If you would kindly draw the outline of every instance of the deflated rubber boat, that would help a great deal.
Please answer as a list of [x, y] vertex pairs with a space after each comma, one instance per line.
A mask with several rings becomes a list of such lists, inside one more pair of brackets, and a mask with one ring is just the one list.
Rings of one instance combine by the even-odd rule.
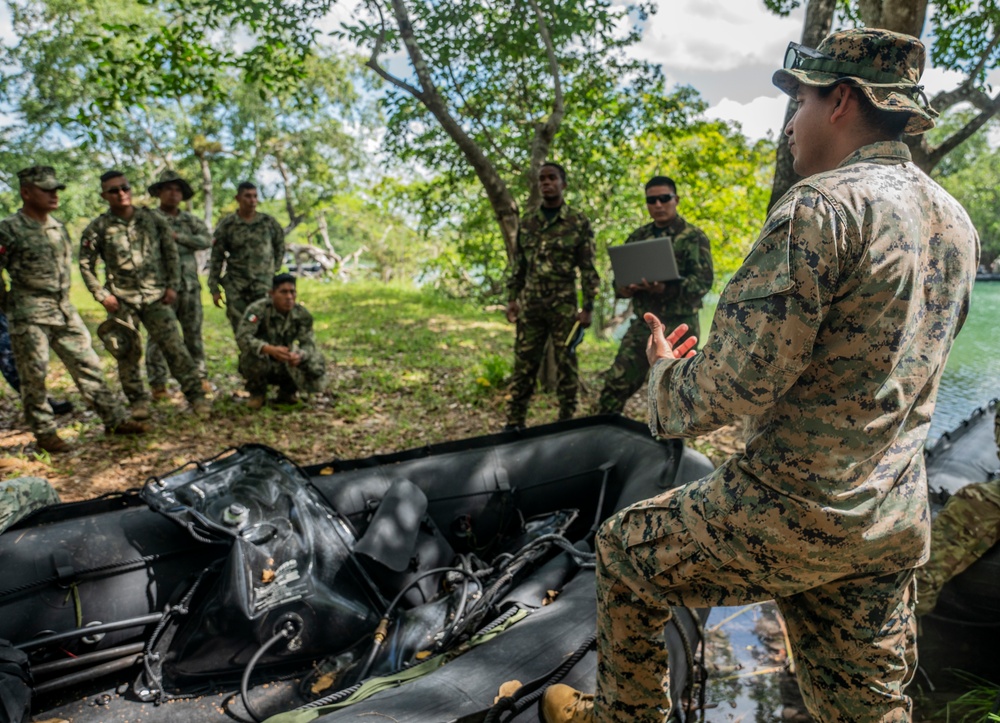
[[[599, 522], [626, 505], [705, 475], [713, 469], [705, 457], [677, 442], [654, 441], [644, 426], [620, 417], [596, 417], [363, 459], [298, 466], [274, 450], [251, 444], [148, 481], [142, 490], [46, 508], [0, 535], [0, 639], [0, 691], [7, 720], [25, 720], [28, 702], [36, 720], [137, 721], [322, 720], [465, 721], [537, 720], [535, 702], [546, 685], [561, 680], [584, 688], [594, 683], [595, 595], [591, 545]], [[670, 652], [675, 711], [684, 711], [696, 675], [702, 613], [679, 608], [664, 634]]]
[[[1000, 658], [993, 653], [1000, 644], [1000, 545], [995, 545], [986, 554], [948, 582], [942, 589], [935, 609], [921, 620], [919, 641], [920, 675], [916, 680], [930, 689], [941, 688], [968, 687], [968, 679], [962, 680], [961, 674], [970, 674], [1000, 684]], [[984, 482], [1000, 477], [1000, 465], [994, 431], [994, 421], [999, 401], [995, 399], [987, 405], [977, 409], [955, 429], [946, 433], [926, 451], [925, 455], [932, 514], [941, 509], [950, 495], [969, 484]]]

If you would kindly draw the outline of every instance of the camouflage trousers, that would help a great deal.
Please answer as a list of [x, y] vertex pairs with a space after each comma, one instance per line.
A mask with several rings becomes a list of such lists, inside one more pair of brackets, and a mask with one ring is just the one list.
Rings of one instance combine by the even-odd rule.
[[319, 393], [324, 389], [326, 370], [324, 358], [318, 353], [309, 354], [298, 367], [294, 367], [275, 361], [269, 357], [251, 353], [241, 353], [238, 370], [245, 380], [247, 391], [254, 395], [266, 395], [267, 385], [277, 385], [282, 392], [289, 393], [300, 391], [306, 393]]
[[60, 499], [57, 493], [45, 479], [36, 477], [24, 477], [0, 482], [0, 533], [34, 511], [46, 506], [59, 503]]
[[576, 304], [557, 304], [547, 309], [538, 309], [528, 313], [523, 312], [517, 323], [514, 352], [515, 358], [507, 412], [507, 423], [513, 425], [524, 425], [530, 400], [544, 355], [546, 341], [551, 337], [554, 348], [557, 371], [556, 393], [559, 404], [559, 419], [570, 419], [576, 410], [578, 387], [578, 365], [576, 355], [567, 353], [566, 340], [576, 320]]
[[238, 286], [231, 283], [224, 286], [225, 296], [225, 308], [226, 314], [235, 336], [242, 319], [245, 310], [253, 302], [267, 295], [267, 288], [260, 285]]
[[8, 319], [4, 313], [0, 310], [0, 373], [15, 391], [19, 391], [20, 385], [19, 375], [18, 375], [12, 349]]
[[[701, 488], [695, 482], [625, 508], [604, 523], [597, 537], [598, 660], [595, 712], [599, 721], [667, 722], [671, 708], [667, 650], [663, 642], [663, 629], [673, 616], [671, 606], [733, 606], [774, 599], [787, 625], [801, 691], [811, 716], [824, 723], [911, 721], [912, 701], [902, 693], [916, 669], [915, 588], [912, 569], [837, 577], [834, 573], [817, 573], [796, 561], [797, 551], [787, 551], [794, 564], [786, 567], [778, 559], [779, 574], [774, 574], [775, 557], [784, 553], [771, 548], [759, 560], [747, 555], [724, 561], [696, 539], [688, 525], [709, 525], [701, 516]], [[754, 517], [753, 509], [741, 513]], [[760, 537], [770, 539], [769, 530]]]
[[11, 339], [20, 380], [20, 392], [26, 420], [35, 436], [56, 432], [55, 418], [46, 393], [46, 379], [50, 350], [63, 362], [87, 404], [93, 408], [107, 426], [116, 426], [128, 418], [120, 399], [108, 386], [105, 380], [98, 355], [92, 347], [90, 334], [79, 315], [74, 312], [63, 325], [53, 325], [18, 322], [13, 325]]
[[[157, 302], [135, 306], [120, 301], [120, 308], [113, 316], [126, 320], [138, 329], [141, 323], [166, 359], [170, 373], [179, 383], [186, 398], [192, 402], [205, 396], [201, 384], [204, 378], [182, 341], [175, 313], [170, 306]], [[148, 401], [149, 393], [142, 380], [139, 354], [118, 360], [119, 374], [124, 393], [131, 403]]]
[[[202, 334], [203, 313], [200, 288], [188, 291], [177, 291], [177, 299], [173, 307], [181, 327], [184, 344], [202, 377], [206, 375], [205, 355]], [[162, 387], [166, 385], [169, 372], [165, 357], [154, 340], [149, 338], [146, 349], [146, 370], [149, 384], [154, 387]]]
[[[641, 388], [648, 374], [649, 365], [646, 353], [646, 347], [649, 336], [648, 327], [642, 317], [635, 317], [624, 336], [613, 364], [604, 374], [604, 384], [597, 406], [596, 413], [621, 413], [630, 397]], [[699, 336], [699, 320], [697, 312], [690, 315], [668, 317], [661, 319], [668, 333], [682, 323], [688, 325], [689, 330], [682, 340], [692, 335]]]
[[917, 615], [923, 615], [932, 611], [936, 605], [941, 589], [947, 581], [962, 572], [982, 556], [1000, 540], [1000, 479], [987, 482], [967, 485], [958, 490], [947, 502], [932, 524], [930, 559], [916, 571], [918, 590]]

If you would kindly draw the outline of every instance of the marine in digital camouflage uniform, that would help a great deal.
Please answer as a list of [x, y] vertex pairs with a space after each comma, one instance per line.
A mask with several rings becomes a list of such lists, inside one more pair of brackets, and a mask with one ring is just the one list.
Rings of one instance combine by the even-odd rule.
[[57, 493], [45, 479], [36, 477], [22, 477], [0, 481], [0, 533], [33, 512], [46, 506], [60, 503], [60, 499]]
[[[190, 184], [172, 169], [166, 169], [160, 173], [157, 182], [148, 187], [148, 193], [161, 201], [157, 212], [163, 216], [173, 231], [180, 262], [180, 284], [177, 290], [177, 298], [173, 306], [182, 331], [184, 344], [203, 378], [206, 374], [205, 355], [202, 333], [203, 312], [197, 260], [194, 252], [211, 248], [211, 235], [205, 223], [192, 214], [179, 208], [180, 202], [193, 198], [194, 192]], [[150, 337], [146, 350], [146, 363], [147, 377], [154, 397], [165, 396], [168, 371], [166, 361], [154, 340]], [[203, 387], [206, 392], [211, 390], [206, 381]]]
[[236, 198], [239, 205], [238, 211], [223, 218], [216, 227], [213, 241], [208, 286], [216, 307], [221, 306], [220, 282], [225, 292], [226, 313], [235, 334], [243, 317], [244, 311], [250, 303], [267, 296], [273, 276], [277, 273], [283, 262], [285, 246], [283, 229], [272, 216], [256, 211], [258, 200], [256, 187], [252, 183], [244, 182], [239, 185]]
[[[195, 412], [202, 416], [210, 413], [210, 405], [205, 398], [202, 384], [203, 378], [182, 340], [172, 305], [180, 284], [180, 267], [178, 253], [171, 228], [163, 216], [154, 210], [133, 206], [127, 178], [120, 171], [109, 171], [101, 176], [102, 197], [109, 205], [109, 210], [91, 222], [82, 234], [79, 264], [82, 276], [89, 290], [111, 315], [127, 322], [138, 330], [140, 321], [166, 358], [172, 376], [176, 379]], [[117, 360], [122, 387], [132, 406], [133, 416], [147, 416], [149, 395], [142, 380], [139, 354], [119, 354]], [[104, 262], [106, 281], [103, 286], [97, 276], [97, 268], [100, 261]]]
[[597, 539], [598, 652], [596, 700], [563, 686], [550, 688], [542, 701], [546, 720], [665, 721], [669, 712], [669, 674], [662, 632], [674, 605], [717, 606], [774, 599], [786, 621], [800, 687], [810, 715], [823, 723], [911, 721], [912, 701], [903, 692], [916, 668], [914, 568], [927, 559], [930, 531], [923, 449], [947, 353], [967, 314], [979, 256], [979, 237], [962, 207], [912, 162], [901, 132], [921, 133], [934, 124], [917, 85], [926, 54], [918, 39], [867, 27], [834, 33], [813, 50], [794, 44], [773, 82], [798, 100], [798, 109], [786, 128], [796, 171], [805, 178], [776, 203], [748, 256], [721, 295], [711, 333], [701, 352], [689, 358], [684, 344], [674, 351], [651, 314], [650, 424], [658, 435], [693, 437], [744, 417], [747, 446], [707, 477], [621, 510], [602, 526]]
[[91, 345], [91, 336], [69, 297], [72, 258], [71, 243], [63, 225], [48, 214], [58, 207], [58, 191], [66, 187], [58, 182], [52, 167], [36, 166], [18, 172], [23, 209], [0, 222], [0, 270], [6, 270], [12, 284], [7, 300], [12, 347], [26, 420], [41, 448], [51, 452], [67, 452], [70, 446], [58, 436], [53, 410], [46, 394], [46, 379], [50, 349], [62, 360], [85, 400], [97, 412], [109, 431], [124, 434], [141, 433], [144, 427], [127, 421], [127, 415], [119, 398], [106, 385], [98, 356]]
[[302, 304], [296, 303], [296, 281], [293, 275], [285, 273], [274, 277], [268, 296], [249, 305], [239, 326], [236, 339], [240, 350], [239, 370], [246, 382], [246, 388], [251, 397], [248, 407], [258, 409], [264, 405], [268, 385], [275, 385], [279, 387], [278, 403], [293, 403], [298, 392], [317, 393], [323, 390], [326, 371], [325, 361], [315, 342], [312, 316]]
[[702, 307], [702, 298], [711, 288], [714, 279], [710, 242], [704, 233], [677, 214], [678, 195], [675, 180], [665, 176], [656, 176], [645, 184], [646, 207], [653, 221], [634, 231], [626, 240], [626, 244], [660, 238], [670, 238], [681, 280], [667, 281], [647, 280], [642, 284], [633, 284], [623, 287], [615, 286], [618, 297], [632, 299], [632, 309], [636, 316], [625, 333], [615, 360], [604, 376], [604, 384], [597, 406], [598, 413], [620, 413], [628, 400], [644, 383], [650, 367], [645, 354], [649, 331], [642, 317], [646, 313], [654, 313], [670, 331], [683, 323], [688, 326], [688, 335], [700, 338], [698, 310]]
[[[918, 594], [917, 615], [925, 615], [935, 608], [942, 588], [949, 580], [962, 572], [1000, 541], [1000, 478], [964, 486], [950, 497], [932, 524], [930, 559], [916, 571]], [[995, 416], [995, 434], [998, 456], [1000, 456], [1000, 406]]]
[[[591, 227], [585, 216], [564, 203], [566, 181], [565, 170], [559, 164], [547, 163], [541, 167], [538, 181], [542, 199], [541, 206], [526, 213], [520, 223], [514, 267], [508, 282], [508, 321], [516, 322], [515, 361], [507, 413], [507, 428], [523, 427], [543, 356], [546, 340], [551, 338], [557, 366], [557, 397], [559, 404], [559, 419], [571, 419], [577, 406], [578, 368], [576, 355], [567, 352], [567, 341], [576, 320], [584, 327], [590, 327], [593, 305], [600, 283], [594, 264], [595, 249]], [[578, 309], [576, 282], [578, 268], [584, 304]]]

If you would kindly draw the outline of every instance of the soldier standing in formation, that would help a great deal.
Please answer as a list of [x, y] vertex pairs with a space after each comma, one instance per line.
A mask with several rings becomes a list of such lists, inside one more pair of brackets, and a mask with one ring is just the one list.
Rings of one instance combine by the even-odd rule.
[[[158, 213], [162, 215], [173, 231], [180, 262], [180, 283], [173, 307], [182, 331], [184, 344], [203, 379], [202, 384], [203, 390], [207, 393], [213, 391], [206, 377], [205, 353], [202, 338], [203, 313], [201, 299], [201, 288], [198, 277], [198, 265], [195, 252], [211, 247], [211, 235], [205, 223], [190, 213], [180, 209], [180, 202], [189, 200], [195, 194], [189, 183], [173, 170], [167, 169], [160, 173], [157, 182], [148, 187], [148, 194], [159, 199]], [[169, 395], [166, 388], [168, 373], [166, 361], [155, 340], [150, 337], [146, 351], [146, 370], [153, 400], [166, 399]]]
[[[200, 416], [209, 416], [212, 404], [206, 398], [202, 383], [204, 378], [182, 341], [173, 308], [180, 282], [180, 263], [171, 228], [162, 215], [155, 211], [132, 205], [130, 184], [123, 173], [113, 170], [101, 175], [101, 195], [109, 206], [109, 210], [91, 222], [83, 233], [80, 254], [80, 269], [87, 287], [113, 319], [137, 330], [140, 321], [166, 358], [171, 374], [179, 383], [194, 412]], [[134, 418], [149, 418], [148, 395], [142, 380], [139, 362], [141, 352], [122, 352], [118, 356], [119, 373], [123, 389], [130, 402]], [[106, 282], [103, 286], [97, 276], [98, 260], [104, 262]]]
[[325, 375], [325, 361], [315, 342], [312, 316], [303, 305], [296, 302], [296, 279], [290, 273], [275, 275], [267, 297], [258, 300], [247, 307], [238, 329], [236, 339], [240, 350], [239, 369], [246, 382], [246, 389], [250, 393], [249, 408], [257, 411], [266, 403], [267, 385], [278, 385], [278, 404], [295, 404], [298, 392], [315, 393], [322, 391]]
[[919, 85], [926, 51], [918, 39], [870, 27], [832, 33], [815, 50], [792, 43], [772, 82], [797, 100], [797, 110], [786, 128], [795, 169], [803, 178], [774, 205], [754, 246], [721, 295], [711, 334], [701, 353], [687, 358], [694, 342], [673, 346], [686, 330], [682, 326], [665, 339], [662, 325], [650, 313], [650, 426], [657, 435], [692, 438], [744, 417], [747, 450], [731, 457], [709, 476], [621, 510], [601, 526], [596, 542], [598, 656], [596, 699], [561, 684], [548, 688], [541, 703], [544, 721], [667, 721], [671, 711], [668, 663], [662, 636], [673, 606], [741, 605], [774, 598], [786, 624], [803, 697], [813, 719], [827, 723], [910, 721], [913, 703], [904, 691], [916, 668], [915, 568], [927, 559], [930, 531], [923, 448], [948, 352], [967, 315], [979, 256], [978, 235], [963, 208], [913, 163], [901, 135], [925, 133], [935, 122]]
[[[248, 305], [268, 294], [273, 277], [282, 266], [284, 254], [284, 233], [279, 223], [271, 216], [257, 211], [258, 199], [256, 186], [248, 181], [238, 185], [237, 199], [238, 211], [223, 218], [216, 228], [212, 248], [208, 287], [216, 307], [221, 307], [220, 281], [225, 293], [226, 313], [235, 335]], [[225, 262], [225, 276], [222, 270]]]
[[19, 171], [20, 193], [23, 205], [20, 211], [0, 222], [0, 269], [6, 268], [12, 282], [8, 302], [13, 352], [20, 378], [20, 392], [26, 419], [34, 434], [38, 448], [55, 453], [68, 452], [71, 446], [58, 435], [51, 406], [47, 400], [45, 383], [50, 349], [63, 361], [86, 402], [95, 409], [110, 434], [138, 434], [146, 431], [144, 425], [130, 420], [119, 397], [106, 386], [98, 356], [92, 347], [90, 334], [69, 298], [71, 258], [71, 243], [63, 225], [48, 214], [58, 208], [58, 192], [66, 187], [58, 182], [52, 167], [36, 166]]
[[[542, 164], [538, 179], [541, 204], [524, 215], [520, 223], [514, 267], [508, 283], [507, 320], [516, 324], [515, 359], [505, 431], [524, 427], [529, 403], [543, 357], [546, 340], [550, 339], [554, 349], [557, 368], [557, 394], [560, 420], [570, 419], [576, 410], [578, 387], [578, 369], [576, 356], [567, 347], [575, 321], [585, 328], [590, 326], [594, 301], [599, 287], [599, 278], [594, 265], [595, 249], [590, 223], [583, 214], [570, 208], [563, 200], [567, 185], [565, 169], [557, 163]], [[583, 299], [583, 308], [578, 308], [576, 280], [579, 268]]]
[[625, 244], [665, 237], [671, 240], [681, 280], [647, 282], [616, 288], [618, 297], [631, 299], [635, 318], [627, 330], [613, 364], [604, 375], [604, 386], [598, 402], [598, 413], [621, 413], [628, 399], [644, 384], [649, 368], [646, 353], [648, 328], [643, 320], [644, 313], [654, 313], [668, 330], [684, 324], [688, 327], [688, 335], [700, 337], [698, 311], [702, 305], [702, 298], [711, 288], [713, 281], [713, 266], [709, 240], [701, 230], [685, 221], [677, 212], [678, 198], [675, 181], [665, 176], [656, 176], [647, 182], [645, 188], [646, 208], [653, 220], [635, 231], [626, 239]]

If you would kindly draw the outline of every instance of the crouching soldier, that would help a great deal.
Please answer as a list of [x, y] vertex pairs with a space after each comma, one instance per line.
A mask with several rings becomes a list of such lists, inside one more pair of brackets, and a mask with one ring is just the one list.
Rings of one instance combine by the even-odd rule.
[[259, 409], [265, 404], [268, 385], [277, 385], [279, 390], [277, 400], [278, 404], [290, 404], [296, 401], [298, 392], [315, 393], [322, 391], [325, 379], [325, 361], [315, 343], [312, 315], [300, 304], [296, 303], [296, 278], [291, 274], [283, 273], [274, 277], [267, 297], [255, 301], [246, 308], [237, 330], [237, 342], [240, 349], [239, 371], [246, 381], [246, 389], [250, 394], [249, 409]]

